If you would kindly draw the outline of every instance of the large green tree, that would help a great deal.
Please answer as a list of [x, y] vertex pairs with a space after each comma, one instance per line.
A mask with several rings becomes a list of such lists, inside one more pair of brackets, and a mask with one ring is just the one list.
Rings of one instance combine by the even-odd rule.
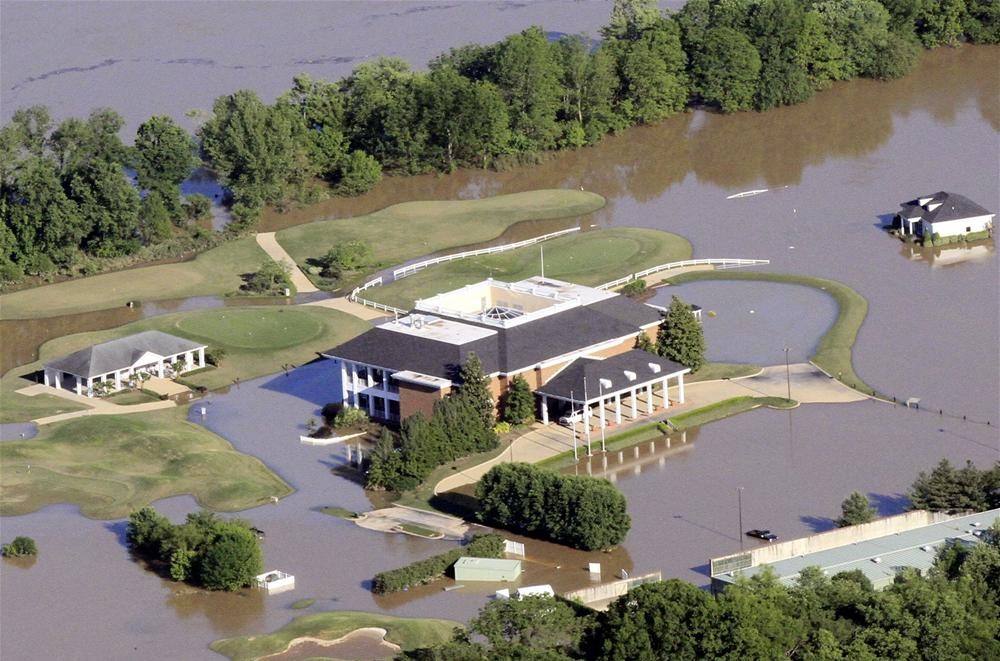
[[673, 21], [661, 18], [654, 21], [633, 40], [619, 42], [620, 58], [619, 65], [624, 99], [631, 118], [638, 123], [649, 123], [663, 119], [682, 110], [688, 101], [690, 90], [686, 69], [688, 59], [681, 46], [679, 26]]
[[706, 103], [717, 105], [724, 113], [752, 109], [761, 65], [760, 54], [745, 35], [731, 28], [712, 28], [704, 32], [701, 48], [693, 54], [691, 68], [695, 90]]
[[154, 116], [139, 126], [133, 150], [134, 155], [132, 162], [136, 170], [140, 188], [159, 193], [174, 218], [180, 216], [179, 187], [191, 174], [198, 162], [192, 137], [168, 116]]
[[696, 372], [705, 363], [705, 344], [702, 326], [692, 312], [692, 307], [674, 295], [669, 306], [664, 314], [657, 333], [656, 349], [659, 355], [674, 361]]
[[494, 79], [508, 105], [512, 135], [516, 148], [523, 151], [554, 149], [562, 132], [556, 118], [561, 104], [560, 68], [557, 60], [554, 46], [550, 45], [543, 31], [537, 27], [532, 27], [507, 38], [499, 44]]
[[516, 375], [511, 381], [502, 403], [503, 418], [505, 422], [515, 425], [525, 424], [534, 420], [535, 416], [535, 399], [528, 383], [522, 376]]
[[469, 624], [469, 631], [486, 639], [489, 649], [499, 653], [515, 648], [525, 648], [533, 650], [544, 650], [566, 654], [573, 654], [577, 652], [582, 634], [583, 623], [568, 604], [543, 596], [535, 596], [522, 599], [495, 600], [487, 604]]
[[246, 526], [231, 522], [219, 522], [213, 530], [214, 536], [197, 563], [198, 578], [202, 585], [211, 590], [226, 590], [231, 591], [252, 585], [255, 577], [263, 571], [263, 562], [259, 543], [255, 535]]

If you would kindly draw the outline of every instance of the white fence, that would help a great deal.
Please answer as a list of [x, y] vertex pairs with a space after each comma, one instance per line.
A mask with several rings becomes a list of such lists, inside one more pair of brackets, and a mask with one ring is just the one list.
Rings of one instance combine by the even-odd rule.
[[579, 231], [580, 227], [574, 227], [509, 244], [451, 254], [425, 260], [398, 268], [393, 271], [393, 279], [399, 279], [413, 274], [429, 266], [445, 262], [476, 256], [503, 252], [523, 247], [571, 233]]
[[658, 265], [597, 286], [597, 289], [609, 289], [621, 286], [633, 281], [658, 272], [679, 268], [704, 265], [711, 265], [720, 270], [745, 266], [770, 264], [769, 260], [763, 259], [747, 259], [713, 258], [711, 259], [704, 259], [684, 260]]
[[407, 311], [392, 306], [379, 303], [360, 297], [358, 294], [372, 287], [383, 285], [383, 278], [380, 276], [354, 289], [348, 297], [348, 300], [374, 309], [381, 310], [391, 314], [396, 314], [407, 315]]

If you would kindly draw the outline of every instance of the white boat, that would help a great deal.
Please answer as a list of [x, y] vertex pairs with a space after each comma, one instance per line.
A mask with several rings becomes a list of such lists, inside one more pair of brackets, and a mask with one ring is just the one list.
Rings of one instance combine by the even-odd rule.
[[753, 196], [768, 192], [769, 189], [756, 189], [742, 192], [728, 196], [726, 199], [735, 199]]

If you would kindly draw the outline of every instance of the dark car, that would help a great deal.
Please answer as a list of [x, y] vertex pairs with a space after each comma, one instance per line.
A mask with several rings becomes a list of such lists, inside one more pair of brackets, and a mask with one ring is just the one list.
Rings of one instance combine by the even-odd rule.
[[777, 535], [766, 529], [753, 529], [744, 533], [748, 536], [767, 541], [772, 542], [778, 539]]

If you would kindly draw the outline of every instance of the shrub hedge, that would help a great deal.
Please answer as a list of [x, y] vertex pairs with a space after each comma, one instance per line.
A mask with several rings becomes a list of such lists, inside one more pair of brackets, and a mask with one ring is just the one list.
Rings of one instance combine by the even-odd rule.
[[499, 558], [503, 556], [504, 544], [503, 537], [495, 534], [475, 535], [468, 545], [413, 563], [404, 567], [379, 573], [374, 577], [372, 591], [377, 594], [385, 594], [400, 591], [429, 582], [444, 575], [455, 562], [462, 557]]

